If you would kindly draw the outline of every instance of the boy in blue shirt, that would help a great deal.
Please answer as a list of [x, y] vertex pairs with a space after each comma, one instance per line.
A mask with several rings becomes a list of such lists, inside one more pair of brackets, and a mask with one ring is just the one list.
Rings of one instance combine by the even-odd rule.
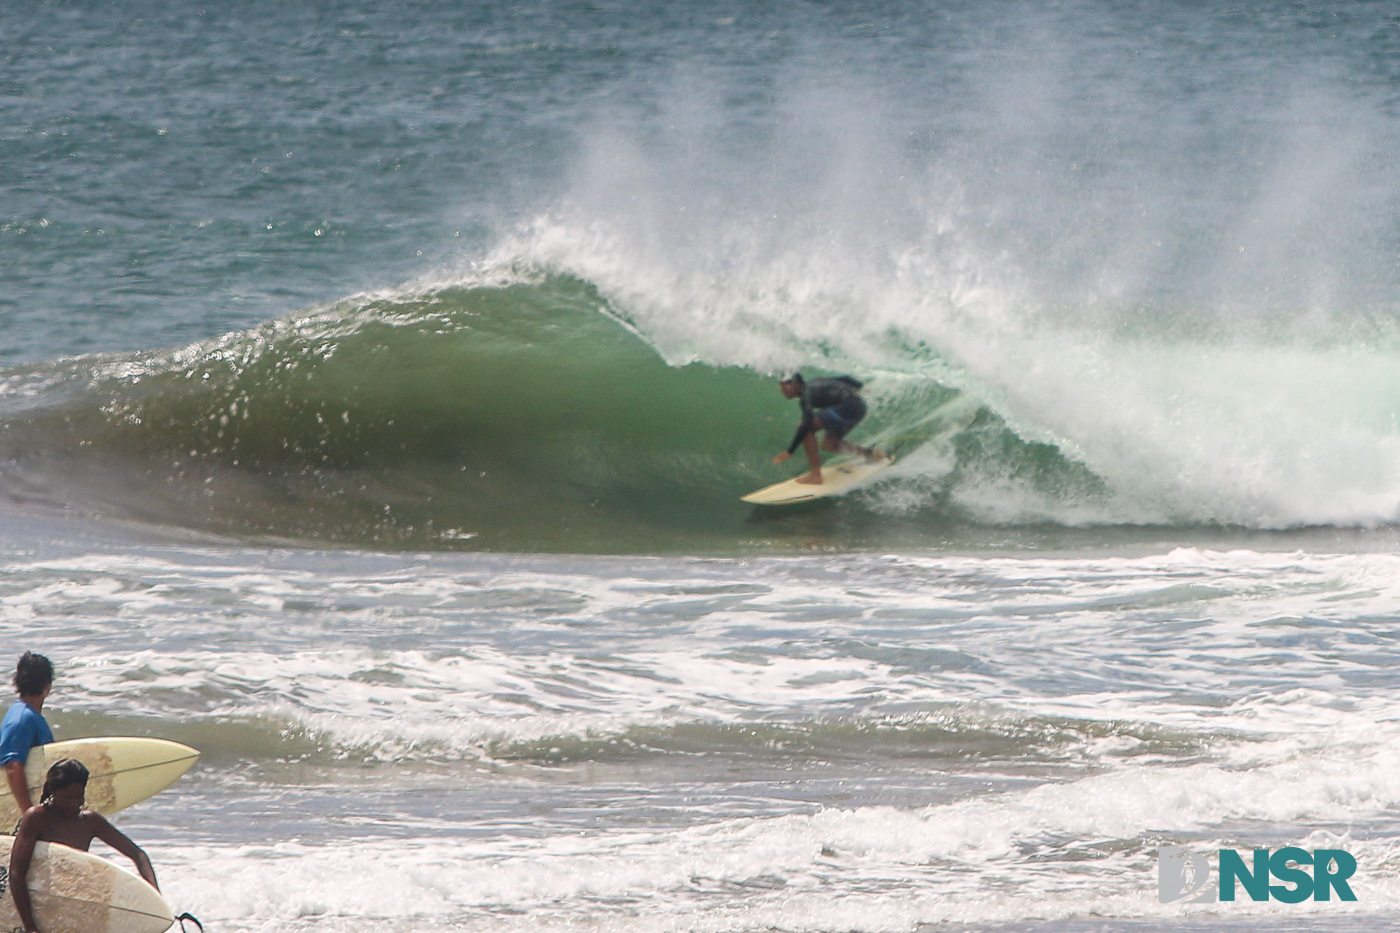
[[53, 733], [42, 715], [42, 707], [51, 689], [54, 677], [52, 664], [45, 656], [27, 652], [19, 659], [13, 679], [18, 698], [0, 723], [0, 767], [4, 768], [6, 779], [20, 813], [26, 813], [33, 805], [25, 776], [25, 768], [30, 748], [54, 741]]

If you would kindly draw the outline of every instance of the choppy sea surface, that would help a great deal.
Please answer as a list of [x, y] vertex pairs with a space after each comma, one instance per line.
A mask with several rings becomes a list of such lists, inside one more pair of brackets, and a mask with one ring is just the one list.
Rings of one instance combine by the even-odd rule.
[[[46, 711], [60, 738], [122, 733], [165, 736], [203, 750], [188, 777], [115, 820], [150, 853], [169, 899], [217, 933], [449, 930], [1156, 933], [1177, 930], [1371, 931], [1399, 926], [1400, 606], [1400, 19], [1388, 3], [747, 3], [171, 2], [47, 2], [0, 11], [0, 646], [49, 654], [60, 673]], [[797, 423], [772, 378], [795, 369], [862, 377], [872, 412], [855, 436], [899, 455], [883, 482], [844, 497], [789, 509], [754, 509], [737, 497], [788, 474], [770, 463]], [[1160, 903], [1156, 852], [1289, 847], [1353, 854], [1355, 901]]]

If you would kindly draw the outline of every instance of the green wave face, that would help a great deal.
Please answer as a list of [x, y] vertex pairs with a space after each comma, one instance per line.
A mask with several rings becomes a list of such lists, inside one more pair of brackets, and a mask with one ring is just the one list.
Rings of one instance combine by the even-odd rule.
[[774, 467], [770, 460], [791, 438], [799, 408], [782, 398], [771, 375], [736, 367], [667, 364], [649, 344], [616, 318], [590, 284], [557, 275], [535, 282], [448, 288], [417, 296], [351, 302], [176, 351], [65, 361], [10, 375], [35, 382], [39, 399], [7, 417], [6, 451], [37, 488], [34, 498], [162, 525], [240, 536], [418, 549], [453, 548], [590, 552], [709, 551], [753, 546], [875, 543], [895, 529], [916, 540], [960, 519], [955, 493], [961, 484], [986, 482], [990, 476], [1073, 496], [1094, 495], [1093, 479], [1051, 447], [1022, 442], [988, 409], [933, 380], [904, 380], [883, 395], [871, 392], [874, 412], [856, 435], [867, 442], [937, 451], [930, 470], [911, 469], [875, 491], [796, 510], [759, 510], [737, 501], [742, 494], [794, 474], [800, 463]]

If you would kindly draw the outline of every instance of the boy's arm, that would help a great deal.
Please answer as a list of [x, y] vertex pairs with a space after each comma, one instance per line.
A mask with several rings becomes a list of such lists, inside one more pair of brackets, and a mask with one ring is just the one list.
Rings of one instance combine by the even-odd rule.
[[33, 805], [27, 784], [24, 761], [10, 761], [4, 765], [6, 780], [19, 812], [24, 815]]
[[132, 860], [142, 878], [159, 891], [159, 887], [152, 864], [142, 849], [101, 815], [94, 812], [84, 813], [84, 819], [92, 818], [96, 836], [116, 850]]
[[38, 928], [33, 915], [28, 882], [28, 875], [35, 842], [45, 817], [44, 811], [40, 808], [33, 808], [25, 812], [12, 845], [9, 867], [9, 887], [24, 933], [36, 933]]
[[33, 721], [36, 717], [31, 716], [9, 721], [0, 730], [0, 760], [3, 764], [8, 786], [13, 795], [21, 817], [34, 805], [27, 784], [25, 769], [30, 750], [44, 741], [44, 736], [37, 729]]

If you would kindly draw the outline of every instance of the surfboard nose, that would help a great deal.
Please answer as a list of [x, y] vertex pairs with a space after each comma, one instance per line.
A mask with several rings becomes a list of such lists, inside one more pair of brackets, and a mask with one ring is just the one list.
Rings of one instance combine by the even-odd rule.
[[[25, 771], [32, 799], [37, 801], [47, 770], [54, 763], [65, 758], [72, 758], [82, 762], [89, 770], [86, 807], [107, 816], [148, 798], [170, 786], [193, 766], [200, 754], [198, 750], [170, 740], [145, 737], [110, 736], [68, 740], [35, 747], [30, 752]], [[17, 820], [20, 815], [9, 787], [0, 788], [0, 823]]]

